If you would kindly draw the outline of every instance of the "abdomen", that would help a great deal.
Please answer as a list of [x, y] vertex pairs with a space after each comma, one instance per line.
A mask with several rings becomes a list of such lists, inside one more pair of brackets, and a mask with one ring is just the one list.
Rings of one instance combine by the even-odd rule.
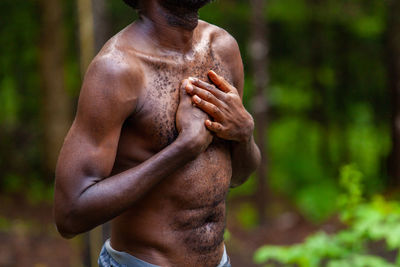
[[[136, 244], [134, 250], [141, 250], [136, 246], [143, 243], [145, 248], [152, 247], [167, 254], [174, 258], [190, 254], [191, 266], [204, 266], [204, 261], [218, 263], [225, 225], [225, 200], [229, 187], [232, 172], [230, 154], [226, 143], [219, 140], [212, 143], [206, 151], [180, 169], [175, 171], [173, 175], [166, 178], [129, 211], [115, 220], [115, 227], [121, 228], [124, 224], [126, 230], [118, 229], [112, 233], [118, 234], [120, 238], [127, 239], [122, 243], [129, 244]], [[189, 259], [181, 258], [182, 262]], [[126, 229], [128, 222], [130, 227]]]

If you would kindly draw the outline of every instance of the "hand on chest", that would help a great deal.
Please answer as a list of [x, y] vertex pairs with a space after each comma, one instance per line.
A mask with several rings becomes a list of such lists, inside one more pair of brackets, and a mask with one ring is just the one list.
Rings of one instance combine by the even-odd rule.
[[221, 67], [221, 63], [212, 57], [208, 57], [208, 60], [204, 59], [198, 61], [193, 64], [189, 64], [184, 66], [180, 65], [172, 65], [164, 63], [154, 63], [149, 65], [147, 69], [145, 86], [139, 98], [137, 113], [134, 118], [139, 129], [146, 138], [154, 144], [154, 149], [160, 150], [173, 142], [177, 138], [178, 134], [176, 127], [175, 120], [176, 113], [179, 103], [179, 88], [181, 80], [191, 77], [196, 77], [208, 81], [207, 74], [208, 70], [212, 69], [225, 74], [229, 80], [229, 74], [226, 69]]

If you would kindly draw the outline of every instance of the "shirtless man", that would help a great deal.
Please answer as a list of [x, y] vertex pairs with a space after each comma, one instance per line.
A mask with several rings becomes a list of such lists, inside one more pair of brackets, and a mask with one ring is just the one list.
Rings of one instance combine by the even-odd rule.
[[260, 162], [260, 154], [252, 136], [254, 125], [252, 117], [245, 109], [241, 101], [244, 80], [243, 68], [237, 43], [229, 34], [220, 28], [198, 20], [197, 10], [210, 1], [204, 0], [124, 0], [139, 11], [140, 18], [109, 40], [90, 65], [83, 83], [76, 117], [63, 145], [56, 170], [55, 201], [55, 218], [58, 229], [62, 236], [70, 238], [111, 220], [111, 238], [104, 246], [99, 259], [99, 266], [230, 266], [223, 240], [225, 225], [225, 201], [228, 190], [243, 183]]

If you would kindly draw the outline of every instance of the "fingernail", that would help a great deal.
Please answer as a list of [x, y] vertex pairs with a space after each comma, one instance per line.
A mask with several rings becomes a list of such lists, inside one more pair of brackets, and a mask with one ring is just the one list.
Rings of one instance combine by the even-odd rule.
[[200, 101], [200, 99], [196, 94], [193, 98], [194, 102], [199, 103]]
[[196, 79], [194, 77], [190, 77], [188, 78], [190, 82], [196, 82]]
[[206, 119], [206, 124], [207, 126], [211, 126], [211, 121], [207, 120]]

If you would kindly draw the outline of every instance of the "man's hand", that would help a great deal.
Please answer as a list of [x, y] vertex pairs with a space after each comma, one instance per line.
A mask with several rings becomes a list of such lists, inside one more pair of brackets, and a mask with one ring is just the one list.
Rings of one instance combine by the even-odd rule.
[[189, 90], [193, 87], [191, 83], [187, 79], [182, 81], [180, 88], [180, 102], [177, 110], [176, 117], [176, 125], [180, 136], [182, 135], [193, 147], [198, 153], [202, 152], [208, 147], [211, 142], [213, 138], [212, 134], [207, 129], [204, 125], [204, 121], [208, 119], [208, 115], [204, 112], [193, 106], [191, 101], [191, 97], [187, 94], [185, 90]]
[[254, 128], [254, 121], [252, 117], [243, 106], [241, 98], [236, 88], [230, 84], [222, 77], [212, 71], [208, 71], [208, 76], [213, 84], [208, 83], [195, 78], [188, 78], [193, 86], [185, 86], [186, 92], [192, 96], [192, 100], [195, 104], [195, 105], [208, 114], [215, 120], [213, 121], [206, 119], [205, 124], [208, 129], [216, 134], [219, 138], [240, 142], [247, 142], [251, 139]]

